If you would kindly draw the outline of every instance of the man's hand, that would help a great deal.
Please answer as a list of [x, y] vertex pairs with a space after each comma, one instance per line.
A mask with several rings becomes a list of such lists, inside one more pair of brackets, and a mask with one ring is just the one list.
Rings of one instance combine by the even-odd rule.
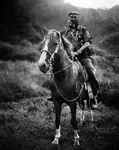
[[78, 55], [78, 53], [76, 52], [71, 52], [73, 58], [74, 57]]
[[77, 51], [77, 54], [81, 54], [82, 52], [81, 48], [80, 50], [79, 48]]

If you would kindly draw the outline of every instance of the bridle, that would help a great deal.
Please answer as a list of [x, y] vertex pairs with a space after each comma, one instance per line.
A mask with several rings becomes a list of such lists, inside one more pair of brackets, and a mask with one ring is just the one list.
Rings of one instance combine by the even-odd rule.
[[53, 81], [58, 93], [59, 93], [59, 94], [65, 101], [70, 102], [76, 101], [80, 96], [80, 95], [83, 90], [84, 86], [83, 85], [77, 97], [70, 100], [65, 97], [61, 92], [58, 87], [54, 79], [54, 75], [55, 75], [63, 71], [68, 69], [69, 68], [73, 65], [72, 61], [71, 64], [64, 68], [56, 72], [53, 72], [53, 65], [54, 59], [54, 55], [57, 54], [61, 45], [61, 39], [60, 37], [60, 41], [57, 46], [54, 52], [52, 53], [47, 50], [49, 49], [43, 49], [42, 48], [41, 53], [44, 52], [48, 53], [50, 55], [49, 64], [49, 68], [46, 74], [46, 75], [50, 73], [50, 77], [52, 77]]
[[62, 72], [62, 71], [67, 69], [72, 66], [72, 63], [66, 67], [58, 71], [54, 72], [53, 71], [53, 66], [54, 58], [55, 54], [57, 54], [61, 45], [62, 45], [61, 41], [61, 37], [60, 36], [60, 40], [54, 52], [52, 53], [47, 50], [49, 49], [43, 49], [42, 48], [41, 53], [44, 52], [48, 53], [50, 56], [50, 58], [48, 62], [49, 64], [49, 68], [46, 74], [49, 72], [52, 74], [53, 77], [54, 75], [59, 73]]

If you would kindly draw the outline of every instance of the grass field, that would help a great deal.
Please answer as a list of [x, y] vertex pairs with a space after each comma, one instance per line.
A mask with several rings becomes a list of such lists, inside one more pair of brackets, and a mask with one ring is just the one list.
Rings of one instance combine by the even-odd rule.
[[76, 147], [73, 147], [73, 131], [70, 122], [70, 113], [68, 107], [63, 107], [62, 111], [61, 122], [61, 134], [62, 134], [59, 146], [52, 145], [51, 143], [54, 137], [55, 133], [54, 118], [53, 107], [52, 103], [46, 101], [45, 97], [39, 97], [35, 98], [25, 99], [18, 102], [8, 102], [4, 103], [4, 102], [0, 104], [0, 150], [6, 149], [19, 150], [51, 150], [55, 149], [68, 150], [76, 149], [87, 150], [115, 150], [119, 148], [119, 141], [118, 143], [119, 135], [119, 111], [112, 108], [109, 108], [103, 105], [100, 105], [98, 110], [95, 110], [93, 114], [94, 116], [94, 127], [91, 127], [87, 112], [85, 124], [81, 127], [79, 123], [80, 115], [80, 109], [77, 110], [77, 119], [79, 128], [80, 142], [80, 146]]
[[[80, 126], [80, 110], [78, 107], [77, 114], [77, 120], [79, 125], [80, 145], [79, 147], [73, 147], [73, 131], [72, 127], [70, 123], [70, 112], [68, 107], [63, 106], [62, 110], [61, 125], [61, 132], [62, 134], [59, 147], [51, 144], [55, 134], [55, 126], [54, 121], [55, 115], [53, 111], [53, 103], [46, 100], [49, 93], [49, 90], [45, 88], [41, 85], [47, 78], [42, 74], [38, 71], [37, 63], [33, 63], [26, 61], [18, 61], [14, 62], [10, 61], [0, 61], [0, 70], [1, 74], [0, 81], [0, 90], [1, 94], [0, 103], [0, 150], [9, 149], [16, 150], [20, 149], [21, 150], [44, 150], [55, 149], [68, 150], [73, 149], [92, 150], [99, 149], [101, 150], [106, 149], [115, 150], [119, 148], [119, 142], [118, 144], [119, 134], [119, 111], [111, 107], [110, 108], [104, 105], [105, 104], [100, 104], [99, 109], [94, 111], [94, 127], [91, 127], [88, 116], [88, 111], [87, 114], [86, 121], [83, 127]], [[101, 95], [100, 100], [106, 103], [113, 94], [115, 87], [112, 83], [111, 86], [112, 86], [109, 90], [106, 83], [101, 84]], [[111, 98], [114, 100], [114, 97]]]
[[[87, 112], [85, 124], [81, 127], [80, 124], [80, 111], [79, 106], [77, 112], [77, 118], [79, 130], [78, 130], [80, 137], [80, 146], [76, 147], [73, 147], [73, 131], [72, 127], [70, 123], [70, 112], [67, 106], [63, 105], [62, 109], [61, 124], [61, 137], [60, 144], [57, 146], [51, 144], [55, 134], [55, 115], [53, 111], [53, 103], [46, 100], [49, 93], [50, 92], [47, 87], [47, 82], [43, 83], [43, 82], [49, 80], [39, 70], [37, 65], [36, 58], [31, 59], [31, 55], [27, 55], [28, 47], [24, 48], [26, 52], [22, 53], [22, 55], [25, 55], [24, 59], [20, 60], [21, 57], [21, 52], [19, 52], [19, 46], [15, 47], [10, 48], [15, 56], [17, 55], [19, 59], [14, 61], [12, 56], [10, 61], [6, 58], [6, 61], [2, 59], [0, 62], [0, 150], [10, 149], [13, 150], [55, 150], [53, 149], [70, 150], [74, 149], [81, 150], [115, 150], [119, 149], [119, 109], [118, 101], [119, 97], [118, 87], [119, 89], [118, 74], [118, 66], [117, 64], [118, 60], [116, 57], [113, 61], [111, 68], [108, 61], [101, 57], [97, 58], [98, 67], [96, 64], [97, 70], [97, 75], [100, 85], [100, 104], [98, 109], [93, 112], [94, 118], [94, 126], [92, 127], [89, 120], [88, 115], [88, 110]], [[29, 53], [34, 53], [32, 48], [31, 49]], [[9, 49], [10, 45], [4, 47]], [[39, 53], [35, 51], [36, 54]], [[17, 48], [17, 52], [15, 51]]]

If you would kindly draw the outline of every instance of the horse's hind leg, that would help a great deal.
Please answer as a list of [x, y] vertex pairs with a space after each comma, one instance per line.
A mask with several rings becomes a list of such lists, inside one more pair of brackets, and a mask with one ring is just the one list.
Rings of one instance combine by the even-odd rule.
[[76, 105], [77, 107], [76, 103], [74, 103], [70, 105], [71, 113], [71, 123], [73, 127], [74, 131], [74, 145], [80, 145], [79, 142], [79, 137], [78, 132], [77, 128], [78, 130], [77, 126], [76, 115]]
[[91, 108], [90, 109], [90, 115], [92, 125], [94, 121], [93, 115], [93, 112]]
[[55, 137], [52, 143], [53, 144], [59, 144], [59, 140], [61, 135], [60, 132], [60, 120], [61, 112], [61, 108], [62, 104], [56, 101], [54, 101], [55, 111], [55, 122], [56, 130]]
[[83, 109], [81, 109], [81, 116], [80, 120], [80, 124], [82, 127], [85, 120], [85, 110]]

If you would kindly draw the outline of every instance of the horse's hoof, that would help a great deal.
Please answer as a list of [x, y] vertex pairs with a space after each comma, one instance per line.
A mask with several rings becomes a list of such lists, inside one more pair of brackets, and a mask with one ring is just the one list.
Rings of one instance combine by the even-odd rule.
[[58, 145], [59, 143], [59, 139], [54, 139], [52, 143], [53, 144]]
[[75, 143], [74, 142], [73, 146], [79, 146], [80, 145], [79, 141]]
[[79, 146], [80, 145], [79, 140], [78, 138], [76, 141], [75, 139], [73, 146]]
[[59, 143], [55, 141], [53, 141], [52, 144], [58, 145]]

